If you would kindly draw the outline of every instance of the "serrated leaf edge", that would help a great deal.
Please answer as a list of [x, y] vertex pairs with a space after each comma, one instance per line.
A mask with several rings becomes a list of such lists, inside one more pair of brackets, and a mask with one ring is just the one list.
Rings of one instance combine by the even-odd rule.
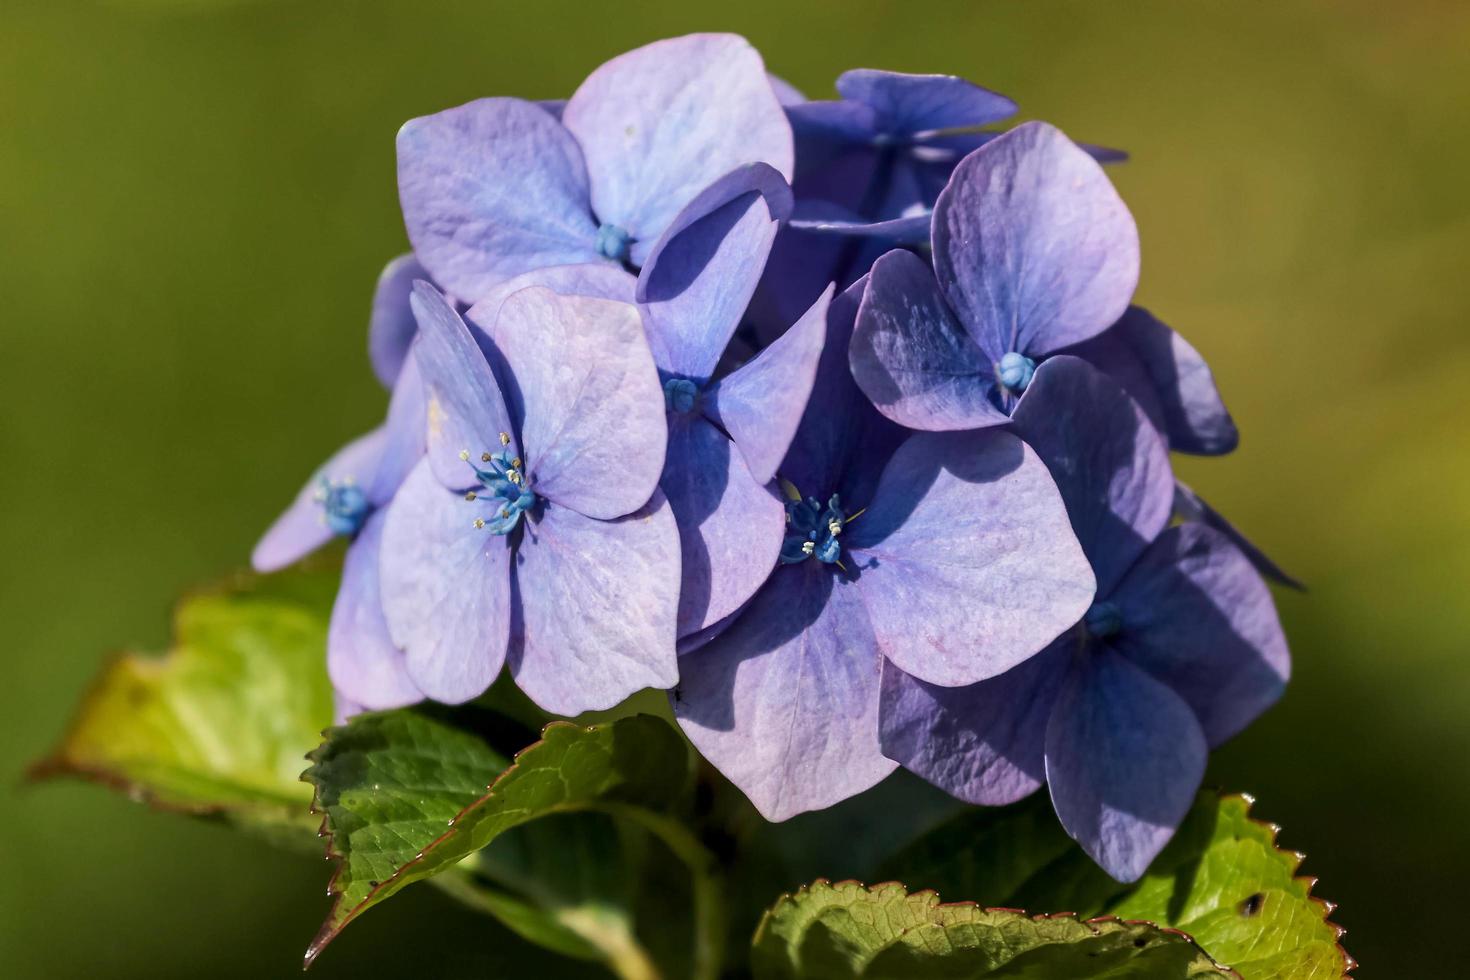
[[[978, 902], [967, 900], [944, 903], [936, 889], [910, 891], [906, 885], [896, 880], [881, 881], [870, 885], [855, 879], [845, 879], [833, 882], [825, 878], [817, 878], [792, 892], [784, 894], [764, 912], [752, 939], [752, 946], [757, 945], [765, 933], [769, 922], [781, 906], [795, 902], [815, 886], [825, 886], [833, 889], [854, 886], [871, 892], [886, 887], [896, 887], [903, 890], [906, 897], [934, 896], [936, 900], [933, 908], [971, 908], [984, 912], [1010, 913], [1025, 916], [1037, 922], [1061, 919], [1073, 919], [1088, 927], [1106, 923], [1149, 927], [1163, 933], [1177, 936], [1189, 942], [1218, 969], [1228, 976], [1243, 980], [1237, 971], [1214, 960], [1191, 935], [1181, 930], [1142, 919], [1122, 919], [1116, 916], [1106, 915], [1082, 919], [1072, 912], [1032, 913], [1027, 910], [1002, 906], [982, 906]], [[897, 931], [895, 938], [900, 938], [912, 930], [907, 928]], [[1094, 935], [1101, 935], [1097, 928], [1092, 928]]]
[[[485, 804], [494, 794], [497, 786], [516, 770], [523, 755], [547, 743], [553, 730], [568, 729], [585, 733], [595, 732], [607, 726], [598, 724], [583, 727], [567, 721], [556, 720], [543, 727], [539, 739], [514, 753], [510, 764], [487, 786], [484, 794], [460, 810], [450, 821], [448, 829], [427, 844], [411, 859], [400, 866], [390, 875], [372, 887], [364, 898], [337, 921], [342, 891], [338, 883], [346, 866], [347, 856], [336, 847], [335, 835], [328, 827], [329, 817], [319, 806], [321, 786], [307, 778], [310, 768], [302, 773], [301, 779], [314, 787], [311, 811], [323, 816], [318, 836], [324, 839], [327, 860], [338, 862], [328, 884], [328, 894], [334, 901], [326, 919], [304, 954], [303, 969], [308, 969], [322, 951], [359, 915], [374, 903], [375, 897], [385, 888], [423, 860], [431, 851], [454, 833], [454, 826], [469, 812]], [[315, 765], [333, 732], [341, 730], [344, 726], [334, 726], [323, 731], [323, 743], [307, 754], [306, 758]]]

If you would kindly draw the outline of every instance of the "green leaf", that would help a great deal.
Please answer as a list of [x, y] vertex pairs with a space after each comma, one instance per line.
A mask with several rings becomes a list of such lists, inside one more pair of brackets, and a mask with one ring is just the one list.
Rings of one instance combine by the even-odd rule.
[[1113, 915], [1127, 919], [1144, 919], [1188, 933], [1217, 961], [1231, 966], [1246, 980], [1340, 980], [1355, 964], [1338, 943], [1342, 931], [1328, 920], [1332, 905], [1312, 896], [1313, 881], [1296, 875], [1303, 856], [1276, 847], [1276, 828], [1251, 818], [1249, 797], [1202, 792], [1177, 834], [1138, 883], [1120, 886], [1095, 866], [1061, 831], [1044, 794], [1010, 808], [970, 810], [936, 829], [887, 863], [882, 871], [919, 886], [1018, 908], [1072, 911], [1082, 916]]
[[[669, 813], [688, 789], [689, 764], [686, 746], [665, 722], [642, 714], [586, 729], [563, 721], [546, 726], [542, 740], [519, 753], [509, 769], [483, 742], [423, 710], [361, 716], [331, 733], [303, 777], [317, 786], [317, 806], [325, 813], [332, 851], [342, 862], [331, 886], [337, 901], [307, 955], [308, 964], [353, 919], [405, 886], [459, 867], [516, 888], [484, 889], [480, 903], [526, 936], [577, 956], [596, 953], [629, 976], [640, 975], [625, 959], [640, 955], [630, 949], [631, 929], [618, 926], [619, 902], [584, 902], [589, 889], [578, 889], [576, 902], [563, 902], [544, 891], [566, 883], [566, 874], [541, 876], [548, 865], [525, 860], [535, 847], [522, 848], [520, 875], [504, 849], [476, 854], [507, 832], [555, 815], [596, 813], [618, 818], [653, 834], [689, 866], [696, 885], [696, 924], [708, 947], [696, 954], [696, 975], [706, 975], [718, 961], [718, 912], [710, 884], [714, 860]], [[551, 920], [530, 914], [536, 908], [552, 910]]]
[[310, 813], [311, 792], [298, 781], [302, 758], [332, 721], [332, 694], [323, 663], [327, 622], [338, 577], [333, 563], [324, 562], [268, 577], [242, 576], [226, 587], [187, 598], [176, 610], [173, 647], [163, 658], [125, 654], [108, 664], [83, 700], [65, 736], [50, 756], [33, 766], [34, 777], [75, 776], [103, 783], [164, 809], [221, 818], [295, 846], [310, 846], [316, 821]]
[[985, 909], [973, 904], [943, 904], [932, 890], [910, 894], [901, 884], [889, 883], [868, 887], [856, 882], [830, 883], [820, 880], [781, 900], [766, 914], [756, 933], [752, 955], [755, 980], [855, 980], [947, 978], [1026, 977], [1035, 980], [1083, 980], [1106, 977], [1169, 980], [1229, 976], [1185, 936], [1150, 924], [1106, 919], [1083, 921], [1071, 916], [1033, 916], [1009, 909]]

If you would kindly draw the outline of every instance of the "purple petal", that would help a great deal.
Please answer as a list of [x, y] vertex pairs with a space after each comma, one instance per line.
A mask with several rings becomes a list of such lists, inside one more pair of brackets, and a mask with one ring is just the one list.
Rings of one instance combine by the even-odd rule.
[[1033, 448], [1047, 466], [1066, 505], [1073, 529], [1098, 579], [1098, 594], [1106, 598], [1133, 562], [1170, 522], [1174, 484], [1166, 446], [1133, 400], [1112, 379], [1078, 358], [1063, 355], [1050, 359], [1040, 366], [1014, 413], [1015, 432]]
[[277, 570], [293, 563], [325, 544], [336, 535], [327, 525], [322, 505], [317, 498], [324, 481], [335, 484], [354, 483], [366, 489], [371, 486], [379, 468], [387, 438], [386, 429], [378, 428], [348, 443], [324, 463], [298, 493], [293, 502], [268, 530], [254, 549], [251, 561], [255, 570], [263, 573]]
[[1009, 351], [1036, 357], [1088, 339], [1114, 323], [1126, 309], [1140, 274], [1138, 236], [1134, 221], [1099, 165], [1055, 128], [1031, 121], [991, 141], [960, 162], [934, 209], [933, 245], [936, 274], [953, 310], [993, 362]]
[[411, 302], [421, 330], [414, 354], [422, 376], [426, 406], [428, 457], [434, 474], [446, 488], [467, 488], [477, 483], [472, 467], [462, 457], [463, 452], [475, 457], [486, 451], [500, 452], [500, 434], [507, 434], [514, 452], [516, 435], [492, 369], [465, 323], [438, 291], [423, 281], [415, 284]]
[[426, 460], [415, 468], [387, 510], [379, 566], [383, 610], [394, 644], [404, 651], [407, 671], [414, 684], [426, 695], [440, 702], [461, 703], [477, 696], [491, 684], [504, 661], [510, 625], [509, 540], [474, 527], [475, 518], [491, 519], [501, 503], [490, 496], [471, 501], [439, 484]]
[[663, 468], [667, 435], [663, 392], [636, 306], [597, 298], [559, 296], [543, 287], [530, 287], [510, 296], [502, 305], [491, 336], [506, 365], [508, 387], [514, 387], [511, 400], [524, 406], [522, 441], [530, 485], [537, 494], [593, 518], [609, 520], [642, 508], [654, 492]]
[[861, 238], [879, 238], [896, 245], [923, 245], [929, 241], [932, 216], [928, 212], [880, 221], [850, 220], [840, 220], [817, 217], [794, 217], [788, 224], [793, 229], [809, 233]]
[[[843, 537], [881, 649], [897, 667], [927, 682], [948, 686], [970, 684], [999, 675], [1033, 655], [1081, 619], [1094, 598], [1094, 576], [1071, 528], [1061, 499], [1042, 461], [1014, 435], [994, 429], [962, 433], [920, 433], [909, 438], [890, 459], [866, 512], [852, 519]], [[861, 507], [865, 500], [844, 500], [849, 507]]]
[[768, 578], [777, 561], [785, 528], [785, 513], [781, 502], [751, 475], [728, 438], [702, 417], [684, 415], [670, 417], [668, 457], [660, 484], [678, 523], [684, 581], [679, 596], [679, 636], [685, 636], [706, 628], [741, 607]]
[[1205, 739], [1189, 706], [1169, 688], [1116, 654], [1104, 649], [1089, 652], [1073, 671], [1057, 699], [1046, 734], [1046, 772], [1053, 803], [1065, 829], [1106, 872], [1121, 882], [1136, 881], [1167, 842], [1190, 807], [1202, 779], [1207, 753]]
[[874, 264], [854, 328], [850, 355], [851, 371], [858, 385], [883, 415], [907, 427], [925, 430], [972, 429], [1010, 421], [994, 401], [997, 385], [995, 364], [979, 347], [951, 313], [929, 267], [913, 253], [897, 250], [885, 254]]
[[678, 680], [675, 638], [680, 576], [679, 538], [672, 511], [658, 492], [642, 510], [615, 521], [594, 520], [568, 508], [549, 505], [538, 522], [527, 527], [516, 557], [517, 630], [511, 645], [510, 668], [520, 688], [542, 708], [554, 714], [569, 715], [610, 708], [643, 687], [671, 688]]
[[340, 692], [334, 691], [333, 696], [334, 709], [333, 714], [333, 726], [341, 726], [347, 724], [353, 717], [367, 710], [364, 706], [354, 702]]
[[958, 77], [945, 75], [917, 75], [869, 69], [856, 69], [844, 73], [837, 79], [836, 88], [844, 98], [868, 105], [876, 111], [884, 132], [893, 135], [919, 133], [923, 131], [963, 126], [979, 126], [1001, 121], [1016, 113], [1017, 105], [1009, 99]]
[[746, 166], [720, 179], [683, 209], [645, 258], [636, 291], [654, 359], [662, 371], [702, 383], [709, 378], [745, 312], [765, 265], [779, 222], [790, 209], [790, 191], [781, 175], [767, 165]]
[[768, 820], [779, 821], [806, 811], [824, 808], [871, 787], [896, 767], [878, 751], [878, 709], [881, 659], [860, 598], [850, 583], [838, 583], [828, 569], [811, 562], [779, 568], [743, 614], [724, 632], [682, 659], [682, 678], [672, 704], [682, 728], [702, 754], [741, 789]]
[[547, 288], [560, 295], [598, 298], [630, 303], [635, 301], [636, 278], [621, 267], [599, 263], [585, 263], [576, 265], [555, 266], [533, 270], [491, 287], [465, 314], [465, 319], [487, 335], [492, 335], [502, 305], [509, 296], [533, 285]]
[[768, 79], [779, 103], [784, 107], [788, 107], [806, 102], [806, 96], [791, 83], [779, 76], [768, 72]]
[[792, 139], [788, 122], [766, 75], [760, 55], [742, 37], [726, 34], [696, 34], [655, 42], [619, 56], [600, 66], [582, 83], [565, 108], [562, 120], [581, 145], [590, 178], [592, 207], [602, 222], [618, 225], [638, 241], [656, 240], [688, 201], [716, 179], [747, 163], [768, 163], [789, 180], [792, 173]]
[[387, 503], [427, 451], [427, 399], [417, 359], [412, 352], [418, 347], [416, 342], [404, 361], [393, 386], [385, 427], [386, 439], [381, 460], [369, 493], [370, 498], [377, 507]]
[[431, 278], [411, 252], [391, 260], [380, 274], [374, 294], [369, 325], [369, 354], [374, 371], [385, 388], [393, 388], [418, 328], [408, 301], [414, 280]]
[[1139, 307], [1130, 307], [1121, 319], [1107, 331], [1069, 351], [1112, 375], [1143, 406], [1175, 451], [1205, 455], [1218, 455], [1232, 452], [1238, 444], [1238, 431], [1220, 396], [1210, 369], [1202, 356], [1184, 338]]
[[849, 501], [869, 496], [889, 457], [904, 437], [906, 432], [880, 415], [855, 383], [847, 361], [855, 314], [867, 281], [866, 276], [833, 299], [827, 309], [825, 338], [808, 404], [779, 473], [806, 494], [824, 499], [835, 491]]
[[1030, 795], [1044, 783], [1044, 738], [1053, 703], [1070, 664], [1070, 640], [1064, 636], [1041, 653], [990, 680], [962, 687], [943, 687], [926, 683], [906, 674], [889, 662], [884, 665], [881, 728], [883, 753], [909, 770], [965, 802], [982, 805], [1006, 805]]
[[379, 582], [380, 546], [387, 512], [379, 510], [368, 519], [358, 537], [347, 550], [343, 564], [341, 584], [331, 614], [327, 644], [327, 667], [334, 689], [363, 709], [382, 710], [415, 703], [424, 697], [408, 675], [404, 654], [393, 643], [383, 611]]
[[398, 133], [398, 182], [405, 224], [416, 255], [438, 284], [462, 299], [474, 302], [492, 285], [534, 268], [602, 260], [596, 249], [597, 228], [588, 203], [587, 175], [577, 142], [550, 113], [530, 101], [492, 97], [407, 122]]
[[1306, 588], [1302, 582], [1288, 574], [1229, 521], [1189, 487], [1181, 482], [1176, 482], [1174, 508], [1176, 515], [1185, 520], [1203, 523], [1225, 535], [1263, 576], [1279, 584], [1304, 592]]
[[1113, 595], [1125, 627], [1111, 641], [1117, 650], [1177, 692], [1192, 708], [1210, 745], [1217, 745], [1239, 732], [1279, 698], [1290, 675], [1290, 653], [1268, 588], [1243, 554], [1222, 535], [1203, 524], [1187, 523], [1167, 529], [1130, 570]]
[[731, 435], [757, 485], [769, 484], [789, 449], [812, 391], [827, 332], [827, 318], [833, 290], [830, 285], [807, 312], [783, 334], [746, 364], [719, 381], [705, 393], [703, 404], [707, 416]]

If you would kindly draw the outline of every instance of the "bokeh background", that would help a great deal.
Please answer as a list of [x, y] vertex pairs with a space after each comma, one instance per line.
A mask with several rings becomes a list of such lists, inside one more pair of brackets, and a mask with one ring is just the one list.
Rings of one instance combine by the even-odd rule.
[[[107, 651], [164, 646], [173, 596], [244, 562], [254, 538], [326, 451], [375, 422], [384, 405], [363, 351], [367, 300], [382, 262], [405, 247], [394, 190], [393, 134], [404, 119], [485, 95], [562, 96], [605, 57], [655, 38], [702, 29], [746, 33], [775, 70], [818, 98], [848, 66], [959, 73], [1016, 97], [1028, 116], [1133, 153], [1112, 175], [1140, 222], [1145, 258], [1140, 298], [1208, 354], [1244, 437], [1234, 457], [1180, 463], [1182, 474], [1312, 587], [1278, 599], [1296, 653], [1296, 677], [1282, 704], [1213, 759], [1211, 782], [1253, 792], [1333, 900], [1364, 978], [1447, 976], [1462, 959], [1470, 737], [1470, 6], [1456, 0], [1343, 0], [910, 2], [746, 0], [737, 4], [358, 0], [2, 0], [0, 29], [0, 973], [8, 977], [290, 977], [326, 906], [327, 868], [212, 827], [149, 812], [92, 786], [18, 787], [24, 764], [47, 748]], [[496, 975], [508, 936], [422, 887], [380, 910], [331, 949], [314, 975]]]

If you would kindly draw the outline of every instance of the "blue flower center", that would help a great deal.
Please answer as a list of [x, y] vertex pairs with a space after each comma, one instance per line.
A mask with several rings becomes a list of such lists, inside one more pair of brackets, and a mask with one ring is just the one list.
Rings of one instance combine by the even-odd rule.
[[627, 262], [630, 253], [631, 237], [626, 230], [616, 224], [604, 223], [599, 228], [597, 233], [596, 246], [598, 253], [607, 258], [620, 262]]
[[793, 485], [783, 480], [782, 485], [787, 497], [786, 508], [787, 529], [780, 554], [781, 564], [794, 564], [810, 559], [844, 568], [840, 560], [842, 551], [840, 537], [846, 524], [860, 515], [861, 511], [849, 516], [843, 510], [839, 495], [833, 493], [824, 508], [816, 497], [802, 498]]
[[1098, 601], [1093, 604], [1084, 616], [1083, 622], [1088, 634], [1100, 640], [1114, 635], [1121, 629], [1122, 621], [1120, 612], [1116, 604], [1109, 601]]
[[664, 384], [664, 391], [667, 411], [677, 413], [687, 413], [692, 412], [697, 402], [700, 392], [699, 387], [688, 378], [669, 378]]
[[460, 458], [470, 466], [482, 488], [467, 492], [464, 499], [472, 501], [488, 496], [500, 504], [490, 519], [476, 518], [472, 526], [497, 535], [507, 535], [520, 523], [521, 515], [535, 506], [538, 501], [537, 495], [528, 488], [522, 459], [512, 456], [509, 447], [509, 434], [500, 433], [502, 450], [496, 453], [484, 452], [480, 455], [479, 464], [472, 462], [468, 450], [460, 451]]
[[367, 496], [353, 480], [333, 481], [322, 477], [314, 497], [323, 509], [323, 518], [328, 528], [336, 535], [351, 536], [358, 532], [371, 512], [372, 508]]
[[1024, 392], [1036, 371], [1036, 361], [1017, 352], [1007, 352], [996, 365], [996, 377], [1004, 387], [1015, 393]]

